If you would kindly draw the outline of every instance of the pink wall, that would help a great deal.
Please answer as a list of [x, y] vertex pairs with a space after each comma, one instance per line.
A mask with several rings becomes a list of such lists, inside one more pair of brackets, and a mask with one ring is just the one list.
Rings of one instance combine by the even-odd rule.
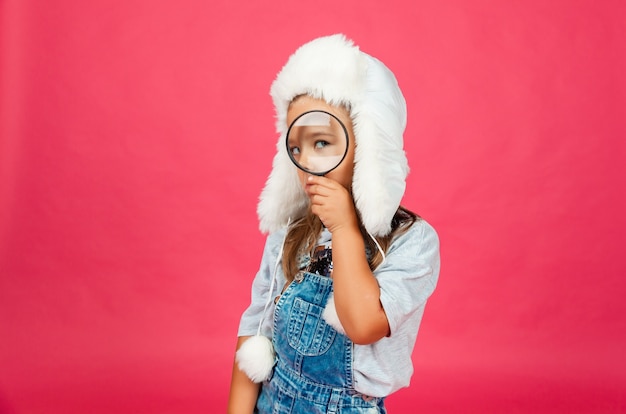
[[410, 105], [406, 146], [412, 170], [404, 203], [427, 219], [440, 231], [443, 265], [439, 287], [429, 304], [414, 355], [416, 371], [411, 387], [388, 399], [391, 413], [626, 412], [626, 364], [625, 238], [626, 139], [626, 7], [623, 1], [327, 1], [265, 1], [239, 5], [226, 1], [55, 1], [1, 0], [0, 13], [0, 413], [224, 413], [238, 317], [245, 306], [264, 240], [257, 228], [256, 201], [270, 167], [276, 137], [268, 86], [295, 47], [319, 35], [342, 32], [393, 68]]

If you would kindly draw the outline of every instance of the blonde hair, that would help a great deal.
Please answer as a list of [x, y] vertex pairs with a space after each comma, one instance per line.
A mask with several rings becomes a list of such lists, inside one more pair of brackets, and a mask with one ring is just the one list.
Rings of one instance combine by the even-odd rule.
[[[282, 262], [282, 267], [287, 283], [291, 282], [299, 271], [299, 257], [304, 254], [310, 254], [316, 246], [323, 227], [322, 223], [318, 217], [311, 213], [310, 208], [305, 215], [296, 221], [288, 228], [283, 249]], [[388, 235], [375, 238], [385, 254], [393, 239], [407, 231], [420, 218], [414, 213], [400, 205], [392, 221], [392, 230]], [[383, 261], [383, 255], [374, 241], [367, 233], [360, 223], [360, 228], [367, 251], [371, 253], [367, 256], [370, 269], [374, 271]]]

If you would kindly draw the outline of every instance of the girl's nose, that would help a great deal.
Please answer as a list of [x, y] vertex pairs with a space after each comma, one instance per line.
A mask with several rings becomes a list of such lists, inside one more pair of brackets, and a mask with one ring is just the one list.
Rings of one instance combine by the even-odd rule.
[[305, 150], [300, 155], [298, 160], [298, 164], [303, 168], [306, 169], [310, 169], [309, 160], [309, 158]]

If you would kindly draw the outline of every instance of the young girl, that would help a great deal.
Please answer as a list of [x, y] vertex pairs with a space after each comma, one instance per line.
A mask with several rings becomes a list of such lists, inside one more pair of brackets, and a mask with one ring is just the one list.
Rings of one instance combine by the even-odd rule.
[[[425, 221], [400, 205], [408, 169], [402, 141], [407, 117], [405, 102], [394, 76], [380, 61], [362, 52], [341, 34], [316, 39], [300, 47], [290, 58], [273, 83], [271, 93], [277, 114], [277, 128], [280, 136], [271, 174], [262, 193], [258, 209], [261, 230], [269, 233], [259, 270], [253, 282], [251, 303], [241, 319], [228, 408], [229, 413], [385, 413], [384, 397], [409, 384], [412, 373], [411, 355], [426, 302], [434, 290], [439, 272], [439, 246], [436, 232]], [[289, 134], [298, 119], [311, 112], [335, 123], [347, 134], [347, 147], [338, 164], [317, 174], [305, 165], [308, 148]], [[324, 133], [316, 132], [310, 151], [325, 151], [335, 144]]]

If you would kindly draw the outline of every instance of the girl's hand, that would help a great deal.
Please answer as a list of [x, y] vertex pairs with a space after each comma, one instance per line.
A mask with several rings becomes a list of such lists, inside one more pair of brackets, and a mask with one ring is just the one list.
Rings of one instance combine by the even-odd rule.
[[357, 216], [352, 197], [348, 190], [336, 181], [323, 176], [308, 176], [306, 181], [305, 190], [311, 201], [311, 209], [312, 213], [318, 216], [327, 229], [332, 233], [342, 228], [349, 228], [358, 229], [358, 223]]

